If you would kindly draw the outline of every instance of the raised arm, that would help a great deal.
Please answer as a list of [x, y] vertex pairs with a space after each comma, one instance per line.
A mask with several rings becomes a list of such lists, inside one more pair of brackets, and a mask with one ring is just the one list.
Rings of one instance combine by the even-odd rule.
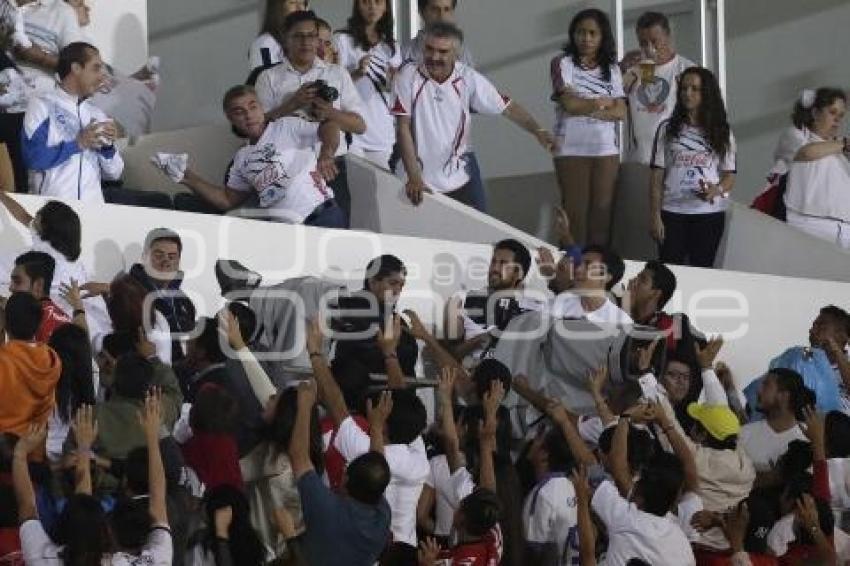
[[316, 401], [317, 391], [316, 382], [311, 380], [300, 384], [298, 388], [297, 409], [296, 417], [288, 451], [294, 477], [297, 481], [301, 476], [313, 470], [313, 465], [310, 459], [310, 424], [314, 405]]
[[581, 438], [576, 427], [574, 422], [570, 419], [568, 411], [560, 401], [556, 400], [550, 400], [546, 408], [546, 414], [557, 424], [566, 440], [574, 457], [579, 464], [587, 466], [593, 465], [598, 462], [592, 452]]
[[370, 428], [370, 451], [384, 454], [384, 441], [386, 422], [392, 411], [392, 391], [383, 391], [377, 403], [373, 406], [371, 399], [367, 400], [367, 416]]
[[612, 442], [610, 465], [610, 470], [619, 491], [622, 496], [627, 498], [631, 491], [633, 485], [633, 481], [631, 472], [627, 457], [628, 445], [629, 423], [629, 419], [623, 418], [617, 423]]
[[307, 347], [314, 376], [324, 404], [336, 424], [340, 425], [349, 415], [349, 411], [346, 405], [344, 397], [330, 370], [324, 356], [322, 343], [323, 338], [321, 325], [317, 317], [309, 323], [307, 331]]
[[18, 506], [18, 518], [21, 523], [28, 520], [38, 519], [35, 495], [29, 472], [28, 461], [29, 454], [44, 446], [48, 428], [44, 424], [40, 425], [31, 423], [27, 433], [19, 439], [14, 449], [13, 456], [12, 477], [13, 487]]
[[188, 168], [181, 183], [197, 195], [215, 207], [223, 211], [231, 210], [246, 201], [250, 193], [246, 192], [236, 191], [227, 187], [219, 186], [208, 182]]
[[714, 363], [720, 350], [723, 345], [723, 340], [720, 335], [709, 340], [703, 348], [699, 343], [694, 340], [694, 346], [695, 356], [701, 370], [703, 379], [703, 388], [705, 403], [709, 405], [723, 405], [728, 406], [728, 399], [724, 388], [714, 370]]
[[97, 436], [97, 424], [94, 418], [94, 408], [89, 405], [81, 405], [73, 419], [72, 428], [77, 448], [76, 453], [75, 480], [75, 493], [92, 495], [92, 481], [90, 468], [93, 455], [91, 448]]
[[478, 486], [496, 492], [497, 488], [494, 463], [494, 454], [497, 448], [496, 440], [497, 422], [497, 412], [504, 395], [504, 388], [501, 381], [496, 380], [491, 383], [490, 391], [485, 392], [483, 401], [484, 415], [483, 422], [479, 423], [480, 470]]
[[377, 343], [384, 359], [389, 389], [402, 389], [406, 388], [405, 378], [397, 354], [397, 350], [402, 331], [401, 320], [398, 315], [393, 315], [392, 327], [385, 332], [379, 328], [377, 332]]
[[225, 336], [229, 345], [236, 353], [242, 365], [249, 383], [255, 396], [260, 403], [264, 407], [268, 404], [269, 400], [277, 394], [277, 390], [269, 376], [246, 345], [237, 319], [229, 309], [224, 308], [218, 316], [219, 332]]
[[454, 415], [453, 395], [456, 376], [456, 371], [452, 368], [442, 368], [438, 388], [438, 392], [440, 415], [440, 430], [449, 469], [452, 474], [465, 464], [459, 441]]
[[684, 471], [684, 491], [698, 492], [699, 487], [699, 474], [693, 452], [689, 444], [685, 439], [678, 427], [674, 426], [668, 413], [661, 407], [659, 403], [652, 403], [648, 409], [654, 417], [655, 421], [666, 436], [675, 454], [682, 464]]
[[154, 525], [168, 525], [168, 519], [166, 505], [166, 482], [160, 449], [160, 431], [162, 423], [161, 395], [158, 390], [154, 390], [146, 396], [143, 410], [139, 412], [138, 417], [145, 436], [148, 453], [149, 501], [149, 513]]
[[534, 117], [521, 105], [517, 102], [512, 100], [504, 111], [502, 115], [534, 137], [537, 141], [546, 151], [550, 153], [554, 152], [556, 144], [553, 135], [545, 128], [541, 127]]
[[31, 222], [33, 218], [18, 202], [7, 193], [3, 191], [0, 191], [0, 201], [13, 218], [25, 226], [28, 226]]
[[591, 494], [585, 466], [578, 465], [572, 475], [572, 482], [576, 493], [577, 513], [577, 525], [579, 541], [579, 557], [581, 566], [596, 566], [596, 557], [595, 553], [596, 541], [595, 530], [591, 514]]
[[410, 321], [410, 327], [406, 329], [415, 339], [424, 341], [426, 346], [431, 349], [438, 363], [441, 368], [450, 367], [455, 368], [458, 372], [458, 376], [462, 377], [467, 374], [461, 363], [449, 352], [445, 349], [435, 337], [427, 329], [417, 314], [411, 310], [405, 310], [403, 314], [407, 315]]
[[610, 408], [603, 394], [604, 388], [608, 380], [609, 374], [608, 366], [604, 366], [592, 371], [591, 371], [588, 377], [589, 389], [599, 416], [604, 426], [607, 426], [615, 421], [617, 417]]
[[813, 142], [801, 147], [795, 156], [793, 161], [800, 162], [809, 162], [818, 160], [831, 155], [839, 155], [843, 153], [848, 146], [848, 140], [845, 138], [837, 140]]

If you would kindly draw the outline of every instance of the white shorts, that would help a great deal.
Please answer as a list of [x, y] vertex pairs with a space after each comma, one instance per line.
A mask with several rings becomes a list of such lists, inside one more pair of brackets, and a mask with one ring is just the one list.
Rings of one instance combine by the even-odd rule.
[[850, 249], [850, 223], [844, 222], [837, 220], [800, 214], [788, 208], [786, 218], [788, 224], [802, 231], [819, 238], [833, 243], [845, 249]]

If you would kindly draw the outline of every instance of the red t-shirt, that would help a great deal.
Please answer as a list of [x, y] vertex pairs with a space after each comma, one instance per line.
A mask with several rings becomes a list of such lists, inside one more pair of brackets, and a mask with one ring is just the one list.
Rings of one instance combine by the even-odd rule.
[[60, 326], [72, 322], [65, 312], [47, 297], [41, 301], [42, 311], [42, 318], [41, 323], [35, 335], [35, 341], [43, 343], [47, 343], [55, 330]]
[[[333, 419], [328, 416], [321, 420], [320, 425], [324, 445], [326, 446], [325, 453], [325, 468], [331, 490], [336, 492], [342, 487], [344, 474], [346, 466], [346, 462], [344, 458], [334, 446], [334, 442], [338, 429]], [[358, 427], [367, 434], [369, 433], [369, 427], [367, 419], [358, 415], [353, 415], [353, 418]]]
[[496, 566], [500, 564], [503, 552], [503, 543], [501, 531], [497, 524], [482, 540], [472, 543], [462, 544], [450, 549], [441, 552], [438, 558], [439, 566]]

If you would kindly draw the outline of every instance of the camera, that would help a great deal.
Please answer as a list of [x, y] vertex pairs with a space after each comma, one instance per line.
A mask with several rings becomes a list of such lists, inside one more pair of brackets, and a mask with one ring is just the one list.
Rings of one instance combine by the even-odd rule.
[[316, 90], [316, 96], [321, 99], [329, 103], [332, 103], [339, 99], [339, 93], [338, 89], [327, 84], [327, 82], [321, 79], [317, 79], [312, 85]]

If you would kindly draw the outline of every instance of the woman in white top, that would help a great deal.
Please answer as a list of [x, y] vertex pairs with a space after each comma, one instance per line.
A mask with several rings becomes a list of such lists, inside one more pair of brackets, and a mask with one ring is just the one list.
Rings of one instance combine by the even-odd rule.
[[785, 198], [788, 223], [803, 231], [846, 248], [850, 248], [850, 160], [850, 142], [847, 137], [839, 137], [846, 110], [846, 95], [842, 90], [831, 88], [820, 88], [812, 94], [806, 92], [795, 108], [795, 126], [798, 119], [806, 129], [805, 145], [799, 148], [790, 167]]
[[394, 75], [402, 63], [402, 56], [393, 36], [394, 20], [391, 1], [387, 0], [353, 0], [352, 14], [348, 21], [346, 29], [339, 31], [335, 36], [340, 65], [349, 71], [364, 105], [363, 117], [367, 125], [366, 133], [353, 135], [350, 149], [354, 154], [362, 156], [380, 167], [387, 169], [395, 141], [395, 121], [390, 112], [392, 103], [392, 83]]
[[308, 0], [267, 0], [261, 33], [251, 46], [249, 54], [250, 67], [252, 74], [259, 68], [264, 69], [280, 63], [284, 59], [283, 23], [287, 16], [295, 11], [307, 10]]
[[722, 96], [717, 80], [711, 71], [701, 67], [692, 67], [684, 71], [680, 79], [676, 105], [670, 119], [661, 124], [656, 135], [651, 162], [652, 173], [650, 184], [651, 236], [659, 243], [661, 262], [712, 268], [725, 225], [725, 213], [728, 203], [727, 198], [735, 182], [735, 143], [729, 126]]
[[551, 61], [551, 72], [556, 110], [555, 132], [557, 144], [555, 167], [563, 205], [571, 220], [576, 240], [583, 243], [606, 245], [609, 241], [613, 199], [619, 166], [619, 139], [617, 123], [625, 118], [626, 110], [621, 71], [616, 63], [617, 55], [615, 42], [607, 14], [595, 8], [580, 11], [573, 19], [569, 28], [569, 40], [562, 54]]

